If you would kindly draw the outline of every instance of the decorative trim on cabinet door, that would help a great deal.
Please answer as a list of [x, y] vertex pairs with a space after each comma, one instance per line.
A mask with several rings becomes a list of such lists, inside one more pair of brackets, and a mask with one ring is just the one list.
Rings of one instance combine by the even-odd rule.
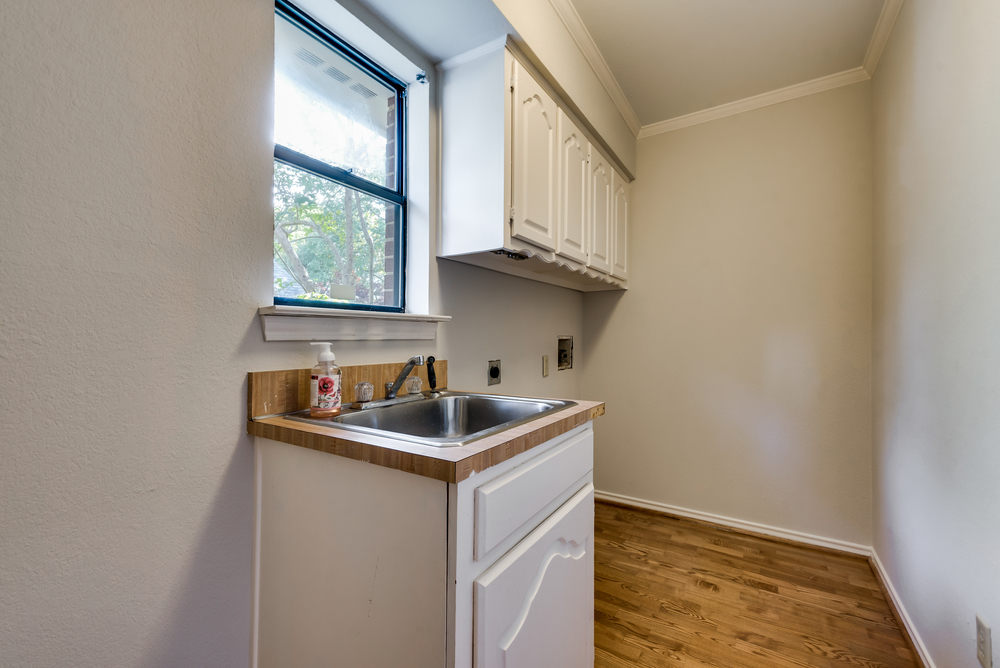
[[592, 147], [590, 165], [590, 238], [588, 258], [588, 265], [596, 270], [609, 274], [611, 267], [612, 221], [613, 213], [612, 209], [613, 199], [612, 185], [615, 172], [601, 154]]
[[[594, 581], [593, 558], [594, 487], [588, 483], [474, 582], [474, 629], [475, 667], [480, 668], [518, 668], [526, 663], [519, 658], [529, 657], [532, 665], [584, 666], [593, 664], [593, 585]], [[531, 623], [544, 622], [544, 629]]]
[[588, 186], [589, 182], [588, 153], [588, 141], [563, 111], [558, 109], [558, 139], [559, 143], [558, 184], [558, 253], [583, 263], [587, 262], [588, 214]]
[[523, 627], [549, 567], [556, 558], [568, 559], [578, 561], [587, 555], [587, 545], [585, 540], [583, 544], [559, 538], [552, 544], [542, 561], [542, 565], [531, 585], [520, 610], [514, 622], [500, 638], [499, 643], [505, 654], [509, 649]]
[[544, 88], [515, 60], [513, 64], [514, 84], [513, 149], [512, 162], [513, 185], [511, 218], [513, 235], [553, 251], [557, 248], [558, 222], [557, 185], [558, 169], [557, 104]]

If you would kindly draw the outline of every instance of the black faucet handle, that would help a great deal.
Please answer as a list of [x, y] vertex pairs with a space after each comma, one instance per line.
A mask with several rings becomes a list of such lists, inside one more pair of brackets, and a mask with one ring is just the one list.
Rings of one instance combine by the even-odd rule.
[[437, 383], [436, 374], [434, 368], [435, 357], [431, 356], [426, 359], [428, 381], [430, 390], [435, 391]]

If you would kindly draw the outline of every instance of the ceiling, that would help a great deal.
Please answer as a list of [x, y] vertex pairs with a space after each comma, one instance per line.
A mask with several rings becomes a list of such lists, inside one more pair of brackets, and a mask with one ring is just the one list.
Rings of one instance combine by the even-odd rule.
[[883, 6], [883, 0], [571, 0], [578, 13], [642, 125], [651, 124], [862, 66]]
[[[614, 98], [612, 75], [626, 100], [616, 99], [627, 122], [638, 132], [638, 125], [645, 126], [864, 66], [870, 72], [872, 64], [864, 62], [885, 2], [897, 6], [902, 0], [523, 0], [527, 2], [551, 2], [564, 17], [567, 12], [578, 14], [583, 27], [576, 30], [575, 38], [594, 44], [611, 72], [598, 73]], [[437, 63], [515, 31], [492, 0], [358, 0]]]

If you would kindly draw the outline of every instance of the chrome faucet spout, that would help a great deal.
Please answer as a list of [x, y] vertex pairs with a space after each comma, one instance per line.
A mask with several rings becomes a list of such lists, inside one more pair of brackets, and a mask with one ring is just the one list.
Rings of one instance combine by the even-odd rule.
[[412, 370], [414, 366], [420, 366], [424, 365], [424, 359], [422, 355], [417, 355], [408, 360], [394, 382], [385, 384], [386, 392], [385, 399], [395, 399], [399, 389]]

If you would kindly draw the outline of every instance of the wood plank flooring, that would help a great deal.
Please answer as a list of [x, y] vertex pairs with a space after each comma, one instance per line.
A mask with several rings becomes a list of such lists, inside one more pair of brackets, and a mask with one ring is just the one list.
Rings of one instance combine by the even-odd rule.
[[595, 555], [595, 668], [648, 667], [746, 668], [801, 667], [919, 668], [866, 559], [767, 540], [650, 512], [600, 503], [596, 506]]

